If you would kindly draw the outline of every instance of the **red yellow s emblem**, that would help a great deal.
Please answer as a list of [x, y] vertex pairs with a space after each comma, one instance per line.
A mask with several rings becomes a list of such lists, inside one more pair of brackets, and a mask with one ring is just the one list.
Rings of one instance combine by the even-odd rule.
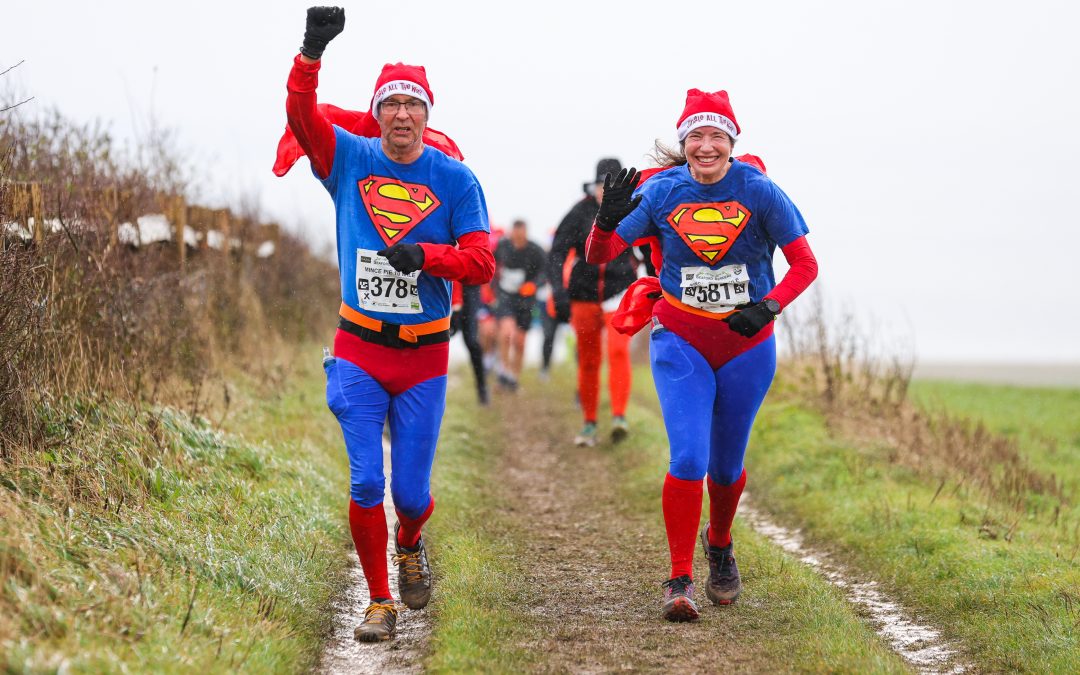
[[747, 222], [751, 215], [751, 211], [736, 200], [719, 203], [689, 204], [679, 204], [668, 217], [667, 221], [692, 251], [707, 264], [712, 265], [724, 257], [735, 241], [746, 228]]
[[359, 190], [366, 210], [376, 230], [387, 246], [396, 243], [440, 206], [441, 202], [430, 188], [424, 185], [401, 182], [392, 178], [370, 175], [366, 178], [358, 181]]

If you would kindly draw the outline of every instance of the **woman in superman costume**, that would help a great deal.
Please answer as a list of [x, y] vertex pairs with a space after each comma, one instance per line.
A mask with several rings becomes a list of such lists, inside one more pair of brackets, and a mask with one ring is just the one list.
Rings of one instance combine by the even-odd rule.
[[[733, 161], [731, 154], [740, 129], [725, 91], [710, 93], [690, 89], [677, 124], [680, 158], [639, 185], [641, 175], [631, 168], [605, 182], [605, 196], [586, 247], [587, 262], [597, 264], [613, 258], [631, 244], [650, 237], [658, 243], [659, 280], [639, 281], [623, 301], [621, 329], [635, 329], [626, 318], [651, 307], [651, 366], [670, 444], [670, 462], [661, 497], [671, 560], [670, 579], [664, 583], [663, 616], [670, 621], [692, 621], [700, 617], [694, 596], [692, 558], [701, 515], [704, 478], [710, 497], [709, 520], [699, 534], [711, 568], [705, 593], [714, 604], [726, 605], [737, 599], [742, 587], [729, 530], [747, 477], [742, 463], [754, 418], [774, 377], [776, 360], [773, 320], [815, 279], [817, 263], [806, 241], [807, 227], [795, 204], [751, 161]], [[778, 246], [791, 266], [779, 285], [774, 280], [771, 256]]]

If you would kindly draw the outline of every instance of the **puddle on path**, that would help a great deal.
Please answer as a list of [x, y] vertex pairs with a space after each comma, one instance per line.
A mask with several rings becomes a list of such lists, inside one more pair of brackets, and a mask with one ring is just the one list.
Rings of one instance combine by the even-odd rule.
[[857, 581], [851, 572], [825, 554], [813, 550], [806, 546], [799, 532], [776, 525], [753, 507], [748, 494], [744, 493], [738, 514], [756, 531], [822, 575], [833, 584], [842, 589], [849, 601], [865, 610], [875, 631], [885, 639], [894, 651], [920, 672], [949, 674], [966, 672], [970, 668], [958, 661], [958, 651], [943, 639], [938, 630], [918, 621], [910, 611], [881, 591], [876, 581]]
[[[362, 621], [363, 611], [369, 600], [368, 589], [355, 552], [350, 552], [350, 580], [346, 592], [331, 605], [334, 616], [334, 630], [325, 643], [317, 672], [326, 675], [376, 674], [380, 673], [405, 674], [422, 672], [422, 659], [430, 630], [430, 620], [426, 610], [409, 610], [399, 603], [399, 616], [394, 640], [381, 643], [359, 643], [353, 637], [353, 629]], [[388, 539], [387, 556], [393, 554], [393, 524], [396, 519], [390, 495], [388, 479], [384, 503], [390, 535]], [[397, 572], [393, 564], [389, 563], [390, 590], [398, 597]], [[389, 448], [384, 446], [384, 466], [390, 467]]]

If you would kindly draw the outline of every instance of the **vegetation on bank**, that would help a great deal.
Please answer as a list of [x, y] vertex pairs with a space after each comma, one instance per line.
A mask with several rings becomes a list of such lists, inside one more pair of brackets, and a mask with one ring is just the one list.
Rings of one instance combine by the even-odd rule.
[[[321, 642], [323, 609], [344, 573], [340, 503], [345, 481], [342, 465], [333, 462], [310, 411], [323, 405], [304, 386], [317, 388], [318, 351], [313, 349], [315, 372], [295, 377], [305, 366], [288, 361], [302, 343], [326, 332], [336, 306], [337, 278], [333, 264], [316, 258], [302, 241], [284, 232], [272, 257], [255, 257], [237, 229], [238, 246], [192, 252], [181, 265], [173, 245], [127, 247], [113, 237], [117, 222], [161, 211], [161, 196], [189, 192], [182, 164], [165, 135], [126, 153], [100, 126], [75, 124], [56, 112], [30, 118], [25, 107], [0, 118], [0, 469], [0, 670], [16, 672], [67, 669], [168, 671], [301, 670], [313, 664]], [[19, 181], [34, 184], [36, 237], [28, 239], [18, 233], [30, 225], [15, 198]], [[247, 223], [258, 222], [257, 207], [242, 208]], [[243, 424], [255, 407], [266, 417]], [[108, 210], [110, 204], [124, 203], [124, 213]], [[254, 407], [241, 404], [247, 397], [261, 399]], [[221, 425], [241, 434], [223, 436]]]
[[228, 435], [173, 408], [76, 398], [40, 411], [52, 450], [7, 461], [0, 474], [0, 669], [6, 672], [75, 671], [208, 672], [296, 672], [314, 667], [329, 615], [322, 610], [339, 591], [346, 571], [341, 502], [348, 481], [341, 455], [325, 452], [336, 432], [329, 414], [323, 425], [310, 414], [321, 398], [317, 355], [313, 367], [291, 367], [288, 387], [278, 393], [275, 382], [244, 378], [237, 390], [240, 401]]

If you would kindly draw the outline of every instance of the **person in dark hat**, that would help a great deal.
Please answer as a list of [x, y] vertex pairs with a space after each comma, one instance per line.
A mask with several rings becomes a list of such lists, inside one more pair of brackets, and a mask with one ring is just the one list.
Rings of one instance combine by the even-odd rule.
[[[609, 174], [617, 174], [622, 167], [618, 159], [604, 158], [597, 163], [595, 182], [584, 184], [585, 196], [573, 206], [557, 228], [548, 258], [548, 278], [551, 282], [557, 315], [569, 320], [577, 336], [578, 389], [584, 420], [583, 428], [573, 441], [580, 446], [595, 446], [598, 435], [598, 409], [603, 342], [607, 342], [609, 385], [612, 419], [610, 432], [612, 440], [618, 442], [629, 434], [625, 413], [631, 385], [629, 337], [610, 329], [610, 318], [625, 291], [636, 278], [639, 261], [629, 249], [602, 265], [592, 265], [585, 262], [585, 243], [603, 199], [604, 179]], [[564, 267], [570, 265], [569, 275], [564, 276]]]

